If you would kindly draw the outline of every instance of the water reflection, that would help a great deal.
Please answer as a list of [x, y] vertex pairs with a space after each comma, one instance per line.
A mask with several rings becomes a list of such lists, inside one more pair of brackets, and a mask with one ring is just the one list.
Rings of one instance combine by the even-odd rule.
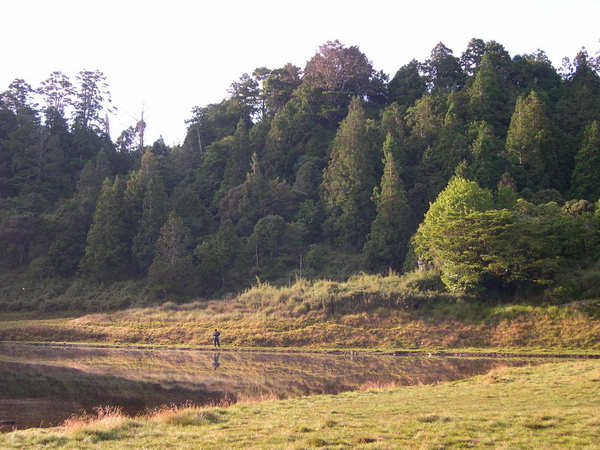
[[[487, 372], [497, 366], [533, 364], [540, 361], [507, 359], [430, 358], [379, 356], [355, 352], [338, 354], [274, 353], [245, 351], [197, 351], [112, 349], [0, 345], [0, 420], [16, 420], [18, 428], [57, 425], [72, 414], [82, 410], [91, 411], [99, 405], [121, 406], [126, 413], [134, 414], [165, 404], [182, 404], [188, 402], [200, 405], [250, 398], [267, 397], [283, 398], [322, 393], [335, 393], [375, 386], [428, 384], [459, 379]], [[8, 427], [0, 425], [0, 430]]]

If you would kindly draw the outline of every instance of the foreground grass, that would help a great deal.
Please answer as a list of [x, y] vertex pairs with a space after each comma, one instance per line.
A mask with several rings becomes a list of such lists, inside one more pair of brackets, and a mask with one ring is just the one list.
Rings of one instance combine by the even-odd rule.
[[516, 449], [521, 448], [600, 448], [598, 437], [600, 430], [600, 361], [580, 361], [548, 364], [536, 367], [501, 369], [469, 380], [435, 385], [377, 389], [334, 395], [326, 395], [282, 401], [271, 401], [204, 408], [163, 408], [144, 417], [128, 418], [113, 410], [101, 410], [99, 416], [74, 418], [61, 428], [18, 431], [0, 435], [0, 448], [193, 448], [212, 449], [235, 448], [370, 448], [385, 449], [398, 448], [419, 449], [461, 447]]

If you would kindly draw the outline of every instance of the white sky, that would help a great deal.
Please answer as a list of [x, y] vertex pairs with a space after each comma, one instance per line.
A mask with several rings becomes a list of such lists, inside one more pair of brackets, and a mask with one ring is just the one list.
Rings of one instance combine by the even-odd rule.
[[409, 0], [371, 0], [367, 1], [311, 0], [288, 2], [281, 0], [171, 0], [167, 1], [109, 0], [94, 2], [86, 0], [9, 0], [0, 4], [1, 38], [0, 93], [16, 78], [22, 78], [35, 88], [55, 70], [74, 78], [81, 69], [99, 70], [105, 73], [117, 114], [110, 119], [113, 138], [138, 120], [144, 107], [147, 126], [146, 143], [153, 143], [161, 134], [169, 146], [182, 142], [192, 107], [218, 102], [226, 97], [227, 88], [245, 72], [250, 73], [257, 67], [279, 68], [289, 62], [303, 68], [322, 43], [337, 39], [347, 46], [358, 45], [375, 67], [393, 77], [398, 69], [413, 59], [425, 61], [436, 44], [441, 41], [459, 58], [472, 37], [500, 42], [512, 57], [543, 49], [557, 69], [563, 57], [573, 58], [583, 45], [592, 57], [600, 48], [600, 0]]

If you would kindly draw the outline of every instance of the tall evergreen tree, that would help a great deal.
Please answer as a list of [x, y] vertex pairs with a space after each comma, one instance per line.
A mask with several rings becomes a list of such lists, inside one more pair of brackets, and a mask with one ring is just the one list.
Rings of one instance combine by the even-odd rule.
[[494, 131], [491, 125], [484, 121], [477, 124], [477, 134], [475, 140], [471, 146], [471, 161], [467, 169], [467, 173], [470, 179], [477, 182], [481, 186], [485, 188], [492, 189], [497, 185], [504, 171], [504, 165], [501, 158], [502, 148], [501, 140], [494, 135]]
[[600, 200], [600, 132], [598, 122], [594, 120], [586, 129], [581, 149], [579, 151], [575, 157], [576, 164], [571, 179], [571, 197], [579, 199], [584, 199], [593, 202]]
[[149, 267], [153, 260], [155, 254], [157, 241], [160, 235], [161, 230], [167, 218], [168, 206], [168, 199], [161, 176], [157, 174], [149, 179], [146, 186], [143, 204], [143, 210], [138, 232], [133, 239], [133, 243], [132, 250], [133, 260], [137, 267], [143, 271]]
[[123, 186], [118, 176], [113, 183], [107, 179], [103, 185], [94, 215], [93, 222], [87, 237], [87, 244], [84, 256], [80, 264], [80, 270], [82, 274], [98, 281], [114, 281], [123, 277], [127, 272], [129, 260], [129, 250], [127, 240], [127, 234], [123, 217]]
[[489, 53], [485, 53], [483, 56], [472, 83], [468, 88], [469, 102], [474, 120], [478, 121], [483, 120], [493, 126], [496, 133], [499, 137], [503, 137], [508, 127], [510, 119], [509, 98], [510, 100], [510, 87], [508, 82], [501, 76], [497, 72], [492, 63], [491, 57]]
[[348, 116], [341, 124], [337, 133], [332, 147], [330, 160], [324, 172], [323, 189], [323, 198], [329, 216], [327, 225], [330, 238], [341, 245], [345, 245], [355, 248], [361, 248], [364, 242], [375, 214], [374, 205], [371, 199], [371, 194], [375, 185], [374, 154], [373, 143], [370, 139], [369, 126], [360, 99], [355, 97], [350, 104]]
[[377, 215], [371, 226], [371, 230], [363, 251], [369, 268], [375, 270], [381, 270], [385, 268], [390, 268], [396, 271], [400, 271], [405, 258], [410, 230], [410, 211], [404, 187], [393, 155], [394, 139], [389, 133], [383, 147], [384, 157], [384, 170], [380, 187], [375, 189], [373, 197], [376, 205]]
[[148, 289], [154, 296], [164, 296], [168, 294], [187, 294], [194, 281], [194, 267], [192, 257], [192, 253], [188, 248], [189, 243], [188, 232], [183, 225], [182, 220], [172, 211], [160, 232], [160, 236], [156, 244], [156, 250], [154, 258], [148, 270]]
[[550, 130], [550, 126], [543, 103], [534, 90], [526, 98], [520, 97], [517, 102], [510, 124], [506, 141], [506, 150], [513, 177], [520, 189], [527, 187], [536, 191], [544, 186], [544, 171], [545, 167], [544, 154], [544, 147], [548, 142]]
[[237, 285], [243, 278], [246, 267], [246, 261], [244, 255], [244, 247], [238, 237], [232, 222], [226, 219], [221, 225], [218, 232], [214, 238], [206, 241], [194, 249], [194, 254], [199, 261], [200, 280], [203, 290], [213, 291]]

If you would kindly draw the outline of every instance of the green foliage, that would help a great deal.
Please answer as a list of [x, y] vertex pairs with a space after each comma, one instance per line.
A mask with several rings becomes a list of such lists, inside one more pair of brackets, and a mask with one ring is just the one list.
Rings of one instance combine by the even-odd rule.
[[371, 222], [374, 216], [374, 206], [371, 200], [371, 193], [375, 185], [375, 169], [373, 143], [369, 139], [368, 123], [360, 100], [356, 96], [350, 104], [348, 115], [340, 126], [332, 147], [331, 158], [324, 172], [323, 183], [323, 195], [324, 203], [329, 213], [328, 225], [330, 238], [340, 245], [347, 245], [352, 247], [359, 248], [363, 245]]
[[[17, 78], [0, 95], [0, 262], [6, 270], [24, 270], [36, 279], [50, 280], [61, 276], [72, 282], [77, 271], [87, 279], [109, 284], [130, 277], [145, 277], [156, 255], [160, 232], [169, 212], [174, 211], [187, 231], [187, 252], [192, 253], [190, 282], [181, 288], [177, 298], [243, 289], [255, 276], [281, 284], [297, 276], [343, 280], [362, 270], [411, 269], [432, 261], [453, 289], [525, 295], [533, 288], [555, 281], [546, 294], [560, 303], [583, 292], [573, 280], [560, 284], [566, 267], [589, 267], [600, 257], [599, 214], [592, 204], [598, 200], [598, 133], [600, 90], [597, 59], [583, 50], [558, 73], [543, 51], [511, 57], [499, 42], [472, 39], [459, 59], [440, 41], [424, 63], [414, 60], [399, 69], [390, 82], [357, 47], [335, 41], [322, 44], [303, 70], [290, 64], [274, 70], [261, 66], [233, 81], [224, 101], [193, 109], [183, 145], [168, 147], [161, 138], [151, 146], [136, 145], [137, 129], [129, 126], [113, 144], [103, 117], [112, 109], [105, 75], [99, 71], [80, 71], [74, 81], [55, 71], [37, 89]], [[156, 270], [154, 294], [167, 296], [174, 286], [163, 287]], [[414, 253], [407, 245], [408, 238], [418, 227]], [[504, 250], [499, 242], [504, 239], [515, 244]], [[454, 241], [439, 239], [450, 229]]]
[[375, 189], [373, 198], [376, 204], [377, 215], [371, 225], [371, 230], [363, 251], [367, 260], [367, 266], [371, 269], [380, 270], [387, 268], [398, 271], [402, 268], [407, 250], [407, 244], [411, 232], [410, 225], [410, 211], [406, 195], [393, 154], [394, 140], [389, 133], [384, 144], [384, 171], [380, 187]]
[[598, 125], [598, 121], [594, 121], [586, 128], [584, 138], [580, 149], [575, 157], [575, 167], [572, 173], [571, 180], [571, 195], [575, 198], [585, 199], [593, 202], [600, 199], [600, 172], [598, 169], [600, 166], [600, 131]]
[[124, 192], [122, 183], [118, 177], [112, 182], [107, 179], [103, 184], [91, 227], [88, 233], [86, 250], [79, 269], [82, 274], [98, 281], [115, 281], [121, 278], [126, 274], [129, 260], [129, 254], [127, 244], [127, 231], [124, 220], [123, 197]]
[[148, 270], [148, 288], [153, 295], [163, 297], [169, 294], [185, 294], [192, 283], [194, 274], [194, 267], [192, 261], [192, 253], [188, 250], [189, 240], [188, 231], [184, 227], [182, 221], [175, 213], [171, 212], [166, 222], [160, 231], [160, 235], [156, 244], [156, 250], [154, 258]]
[[516, 210], [494, 209], [490, 192], [479, 188], [476, 184], [456, 177], [432, 205], [414, 239], [417, 251], [424, 257], [429, 259], [441, 270], [444, 283], [451, 291], [480, 293], [486, 289], [493, 288], [511, 291], [515, 289], [526, 289], [531, 286], [547, 286], [552, 282], [554, 275], [560, 271], [562, 262], [567, 258], [577, 259], [581, 257], [584, 250], [581, 244], [585, 229], [571, 216], [563, 214], [557, 205], [546, 204], [536, 207], [525, 202], [518, 203]]
[[546, 163], [544, 157], [544, 146], [548, 143], [550, 129], [543, 102], [534, 90], [526, 98], [520, 97], [517, 101], [511, 120], [506, 141], [506, 149], [513, 174], [518, 186], [522, 188], [528, 187], [534, 189], [541, 187], [544, 181], [543, 176]]

